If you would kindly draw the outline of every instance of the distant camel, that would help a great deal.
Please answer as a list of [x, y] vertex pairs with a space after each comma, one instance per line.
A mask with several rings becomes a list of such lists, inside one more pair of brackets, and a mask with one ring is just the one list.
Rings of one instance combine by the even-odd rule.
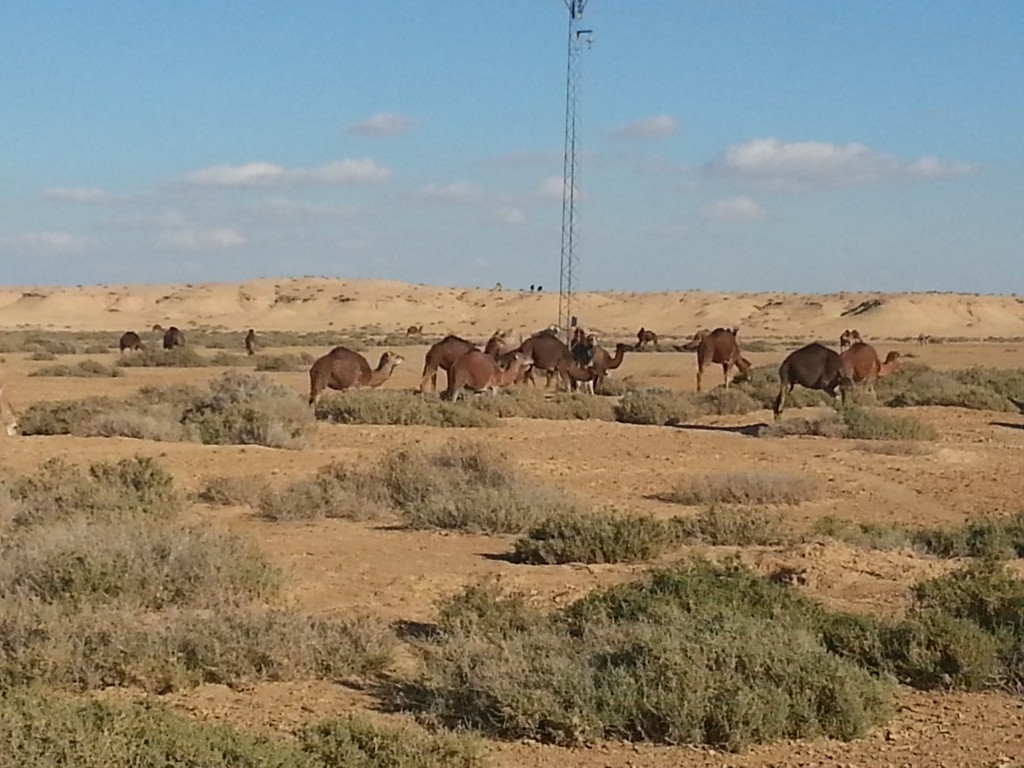
[[411, 325], [407, 327], [406, 332], [406, 336], [414, 336], [422, 334], [423, 325], [422, 324], [418, 325]]
[[121, 336], [119, 342], [119, 349], [122, 354], [126, 350], [141, 351], [146, 349], [146, 345], [142, 341], [139, 335], [133, 331], [128, 331]]
[[746, 377], [749, 373], [751, 365], [741, 354], [737, 339], [738, 327], [728, 329], [719, 327], [701, 337], [696, 349], [697, 355], [697, 366], [696, 391], [701, 393], [703, 372], [708, 365], [715, 364], [721, 364], [723, 368], [724, 384], [725, 388], [729, 389], [729, 370], [733, 365], [739, 370], [737, 378]]
[[244, 345], [249, 356], [251, 356], [255, 354], [257, 350], [257, 340], [254, 329], [249, 329], [244, 340]]
[[599, 346], [594, 342], [590, 366], [594, 374], [594, 389], [600, 387], [609, 371], [616, 369], [623, 363], [625, 353], [632, 349], [629, 345], [621, 343], [616, 344], [614, 357], [603, 348]]
[[431, 385], [431, 391], [437, 391], [437, 372], [439, 368], [444, 370], [450, 374], [451, 365], [461, 356], [471, 350], [476, 349], [475, 345], [464, 339], [453, 335], [449, 335], [430, 347], [426, 354], [422, 378], [415, 392], [423, 392], [429, 378]]
[[818, 343], [812, 343], [789, 354], [779, 367], [780, 390], [772, 408], [776, 421], [780, 418], [784, 408], [786, 396], [798, 384], [809, 389], [824, 390], [834, 399], [837, 395], [835, 389], [840, 388], [840, 394], [845, 402], [845, 389], [852, 382], [843, 374], [840, 354]]
[[365, 387], [377, 387], [390, 377], [395, 367], [405, 360], [401, 355], [388, 351], [382, 354], [377, 369], [372, 369], [363, 355], [340, 345], [315, 361], [310, 369], [310, 390], [309, 405], [315, 405], [325, 388], [337, 390]]
[[499, 388], [512, 384], [518, 379], [525, 368], [531, 364], [529, 358], [520, 352], [516, 352], [506, 369], [502, 369], [493, 357], [481, 351], [473, 349], [458, 358], [453, 364], [448, 373], [448, 383], [444, 397], [452, 402], [456, 402], [461, 392], [466, 388], [476, 392], [490, 391], [493, 396]]
[[14, 437], [18, 435], [18, 416], [5, 394], [5, 389], [6, 385], [0, 384], [0, 425], [5, 435]]
[[177, 346], [185, 346], [186, 343], [184, 334], [175, 326], [171, 326], [164, 332], [163, 339], [163, 348], [169, 350]]
[[920, 345], [928, 345], [933, 341], [933, 337], [922, 333], [917, 338], [917, 343]]
[[641, 351], [645, 348], [648, 343], [653, 343], [655, 350], [658, 351], [658, 336], [654, 331], [641, 327], [637, 334], [638, 343], [635, 348], [636, 350]]
[[883, 362], [872, 345], [857, 341], [840, 355], [843, 376], [848, 379], [854, 384], [864, 383], [868, 391], [874, 396], [874, 383], [879, 378], [893, 373], [899, 370], [902, 363], [899, 352], [890, 351]]
[[161, 332], [164, 330], [162, 326], [158, 323], [153, 325], [151, 330], [154, 332]]
[[848, 348], [853, 344], [858, 342], [862, 343], [862, 338], [857, 330], [844, 330], [840, 337], [840, 352], [841, 352]]

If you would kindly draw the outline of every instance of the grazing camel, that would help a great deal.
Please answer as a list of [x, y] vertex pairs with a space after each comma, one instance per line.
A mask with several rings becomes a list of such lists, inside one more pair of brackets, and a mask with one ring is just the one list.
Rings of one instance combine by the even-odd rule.
[[625, 353], [630, 351], [631, 347], [625, 343], [616, 344], [614, 357], [603, 348], [594, 343], [590, 366], [594, 374], [594, 388], [600, 387], [608, 372], [618, 368], [623, 362]]
[[798, 384], [809, 389], [823, 390], [832, 397], [836, 398], [836, 389], [840, 388], [840, 394], [845, 402], [846, 387], [852, 382], [843, 374], [840, 354], [818, 343], [812, 343], [789, 354], [779, 367], [780, 390], [772, 408], [776, 421], [780, 418], [784, 408], [786, 396]]
[[166, 351], [178, 346], [185, 346], [186, 343], [184, 334], [175, 326], [171, 326], [164, 332], [162, 345]]
[[5, 394], [5, 385], [0, 384], [0, 427], [6, 436], [18, 436], [18, 417], [9, 400]]
[[931, 343], [934, 337], [922, 333], [917, 337], [917, 341], [918, 345], [927, 345]]
[[461, 392], [466, 389], [476, 392], [490, 391], [492, 395], [496, 394], [498, 389], [514, 383], [520, 376], [523, 370], [531, 364], [529, 358], [520, 352], [515, 352], [507, 368], [502, 369], [493, 357], [484, 352], [474, 349], [459, 357], [453, 364], [448, 373], [448, 383], [444, 397], [452, 402], [456, 402]]
[[377, 387], [389, 378], [394, 370], [405, 359], [400, 355], [388, 351], [382, 354], [377, 369], [372, 369], [363, 355], [340, 345], [315, 361], [310, 369], [310, 391], [309, 404], [314, 407], [325, 388], [337, 390], [365, 387]]
[[471, 342], [453, 335], [449, 335], [430, 347], [426, 353], [424, 368], [419, 385], [415, 391], [418, 393], [422, 393], [429, 378], [431, 385], [431, 391], [437, 391], [437, 372], [439, 368], [444, 370], [450, 374], [450, 369], [455, 360], [467, 352], [477, 348]]
[[654, 331], [641, 327], [637, 334], [638, 342], [635, 348], [636, 350], [641, 351], [645, 348], [648, 343], [653, 343], [655, 350], [658, 351], [658, 336]]
[[844, 330], [840, 337], [840, 352], [845, 350], [855, 343], [862, 343], [863, 341], [858, 331], [856, 330]]
[[899, 352], [890, 351], [883, 362], [872, 345], [861, 342], [857, 342], [840, 354], [843, 376], [850, 380], [853, 384], [864, 383], [868, 391], [874, 396], [874, 383], [876, 379], [898, 371], [902, 363]]
[[724, 382], [725, 389], [729, 389], [729, 370], [733, 365], [739, 370], [737, 378], [746, 377], [750, 371], [751, 365], [741, 354], [737, 339], [738, 327], [728, 329], [719, 327], [710, 332], [703, 335], [697, 333], [700, 339], [697, 345], [697, 366], [696, 391], [701, 393], [703, 372], [708, 365], [715, 364], [721, 364], [723, 368]]
[[407, 327], [406, 332], [406, 336], [414, 336], [422, 334], [423, 325], [422, 324], [418, 325], [411, 325]]
[[249, 329], [244, 340], [244, 345], [249, 356], [255, 355], [258, 347], [257, 340], [254, 329]]
[[553, 378], [557, 375], [563, 382], [568, 383], [568, 371], [570, 364], [574, 364], [573, 357], [568, 347], [555, 335], [545, 330], [528, 338], [519, 346], [519, 351], [532, 360], [532, 367], [524, 378], [534, 384], [533, 371], [538, 370], [543, 371], [546, 376], [545, 388], [549, 387]]
[[127, 331], [119, 338], [119, 347], [120, 353], [124, 353], [125, 349], [132, 351], [141, 351], [146, 349], [146, 345], [142, 341], [139, 335], [133, 331]]

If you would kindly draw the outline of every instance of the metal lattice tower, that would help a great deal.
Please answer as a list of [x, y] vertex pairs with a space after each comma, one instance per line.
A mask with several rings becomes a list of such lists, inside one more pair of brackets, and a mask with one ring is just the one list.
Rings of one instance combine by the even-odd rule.
[[564, 151], [559, 294], [559, 326], [568, 341], [573, 310], [573, 295], [579, 269], [579, 258], [576, 252], [578, 229], [576, 203], [579, 169], [577, 126], [579, 121], [580, 65], [582, 42], [590, 42], [591, 30], [579, 28], [584, 8], [588, 0], [564, 0], [569, 13], [567, 57], [565, 135]]

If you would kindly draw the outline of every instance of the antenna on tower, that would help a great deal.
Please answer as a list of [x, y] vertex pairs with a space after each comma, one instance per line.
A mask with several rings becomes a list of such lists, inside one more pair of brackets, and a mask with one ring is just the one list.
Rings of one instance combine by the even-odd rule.
[[579, 265], [576, 249], [578, 234], [578, 225], [576, 211], [577, 179], [579, 168], [577, 129], [579, 108], [580, 58], [583, 42], [592, 43], [592, 30], [579, 28], [584, 8], [588, 0], [563, 0], [569, 12], [566, 89], [565, 141], [564, 146], [560, 267], [559, 292], [559, 326], [568, 341], [574, 319], [573, 312], [573, 296]]

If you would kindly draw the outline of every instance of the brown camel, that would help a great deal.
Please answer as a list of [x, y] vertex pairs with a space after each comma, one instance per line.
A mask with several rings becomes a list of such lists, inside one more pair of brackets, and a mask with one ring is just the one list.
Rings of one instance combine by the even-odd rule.
[[249, 329], [244, 340], [244, 345], [249, 356], [251, 356], [255, 354], [257, 350], [257, 340], [254, 329]]
[[564, 384], [569, 384], [568, 368], [574, 363], [573, 357], [568, 347], [559, 339], [547, 331], [543, 331], [530, 337], [519, 347], [519, 351], [528, 357], [532, 362], [532, 368], [525, 374], [524, 379], [535, 385], [533, 370], [544, 371], [546, 378], [545, 388], [549, 387], [553, 378], [557, 375]]
[[711, 334], [711, 329], [700, 329], [695, 334], [693, 338], [687, 343], [680, 345], [673, 345], [673, 348], [680, 352], [687, 352], [696, 351], [705, 337]]
[[119, 349], [122, 354], [126, 349], [132, 351], [138, 351], [145, 350], [146, 346], [142, 341], [139, 335], [133, 331], [128, 331], [121, 336], [119, 342]]
[[854, 384], [863, 383], [868, 391], [874, 396], [874, 383], [879, 378], [893, 373], [899, 370], [902, 363], [899, 353], [891, 350], [882, 362], [873, 346], [862, 342], [857, 342], [840, 354], [843, 375]]
[[780, 418], [784, 408], [786, 396], [798, 383], [805, 388], [826, 391], [831, 397], [836, 398], [836, 389], [839, 388], [841, 397], [845, 403], [846, 388], [852, 383], [843, 373], [840, 355], [834, 351], [818, 343], [812, 343], [789, 354], [779, 367], [780, 390], [772, 408], [776, 421]]
[[162, 345], [164, 349], [169, 350], [178, 346], [185, 346], [186, 343], [184, 334], [175, 326], [171, 326], [164, 332]]
[[456, 402], [461, 392], [466, 389], [476, 392], [490, 391], [492, 395], [497, 393], [498, 389], [514, 383], [525, 368], [531, 364], [529, 358], [520, 352], [516, 352], [507, 369], [502, 369], [493, 357], [481, 351], [474, 349], [459, 357], [453, 364], [448, 373], [448, 383], [444, 397], [452, 402]]
[[336, 347], [313, 363], [309, 373], [310, 379], [310, 390], [309, 405], [315, 405], [325, 388], [340, 390], [354, 388], [379, 386], [390, 377], [395, 367], [405, 360], [401, 355], [388, 351], [382, 354], [377, 369], [372, 369], [363, 355], [344, 347]]
[[862, 343], [862, 338], [857, 330], [844, 330], [840, 337], [840, 352], [845, 350], [855, 343]]
[[638, 342], [635, 348], [636, 350], [641, 351], [645, 348], [648, 343], [652, 343], [656, 351], [658, 350], [658, 336], [654, 331], [641, 327], [637, 334]]
[[569, 346], [570, 353], [578, 365], [584, 368], [591, 363], [596, 345], [597, 337], [593, 334], [587, 335], [582, 327], [576, 327], [573, 332]]
[[431, 385], [431, 391], [437, 391], [437, 372], [439, 368], [449, 372], [452, 364], [465, 353], [477, 347], [470, 342], [453, 335], [449, 335], [430, 347], [426, 354], [422, 377], [416, 392], [423, 392], [429, 378]]
[[407, 327], [406, 332], [406, 336], [414, 336], [422, 334], [423, 325], [422, 324], [418, 325], [411, 325]]
[[701, 337], [697, 345], [697, 366], [696, 389], [700, 393], [702, 389], [702, 379], [705, 368], [712, 364], [721, 364], [723, 368], [724, 384], [725, 388], [729, 389], [729, 369], [734, 365], [739, 371], [737, 378], [745, 378], [749, 373], [751, 365], [741, 354], [737, 339], [738, 327], [728, 329], [719, 327]]
[[154, 332], [163, 332], [163, 328], [161, 324], [158, 323], [153, 325], [151, 330]]
[[616, 369], [623, 363], [625, 353], [632, 349], [629, 345], [621, 343], [616, 344], [614, 357], [595, 343], [593, 349], [590, 365], [591, 369], [594, 373], [594, 388], [599, 387], [609, 371]]
[[917, 343], [920, 345], [929, 345], [932, 341], [932, 336], [921, 333], [917, 338]]
[[495, 331], [485, 344], [484, 353], [495, 359], [497, 359], [509, 352], [506, 342], [509, 334], [511, 333], [511, 329], [505, 331], [501, 330]]

